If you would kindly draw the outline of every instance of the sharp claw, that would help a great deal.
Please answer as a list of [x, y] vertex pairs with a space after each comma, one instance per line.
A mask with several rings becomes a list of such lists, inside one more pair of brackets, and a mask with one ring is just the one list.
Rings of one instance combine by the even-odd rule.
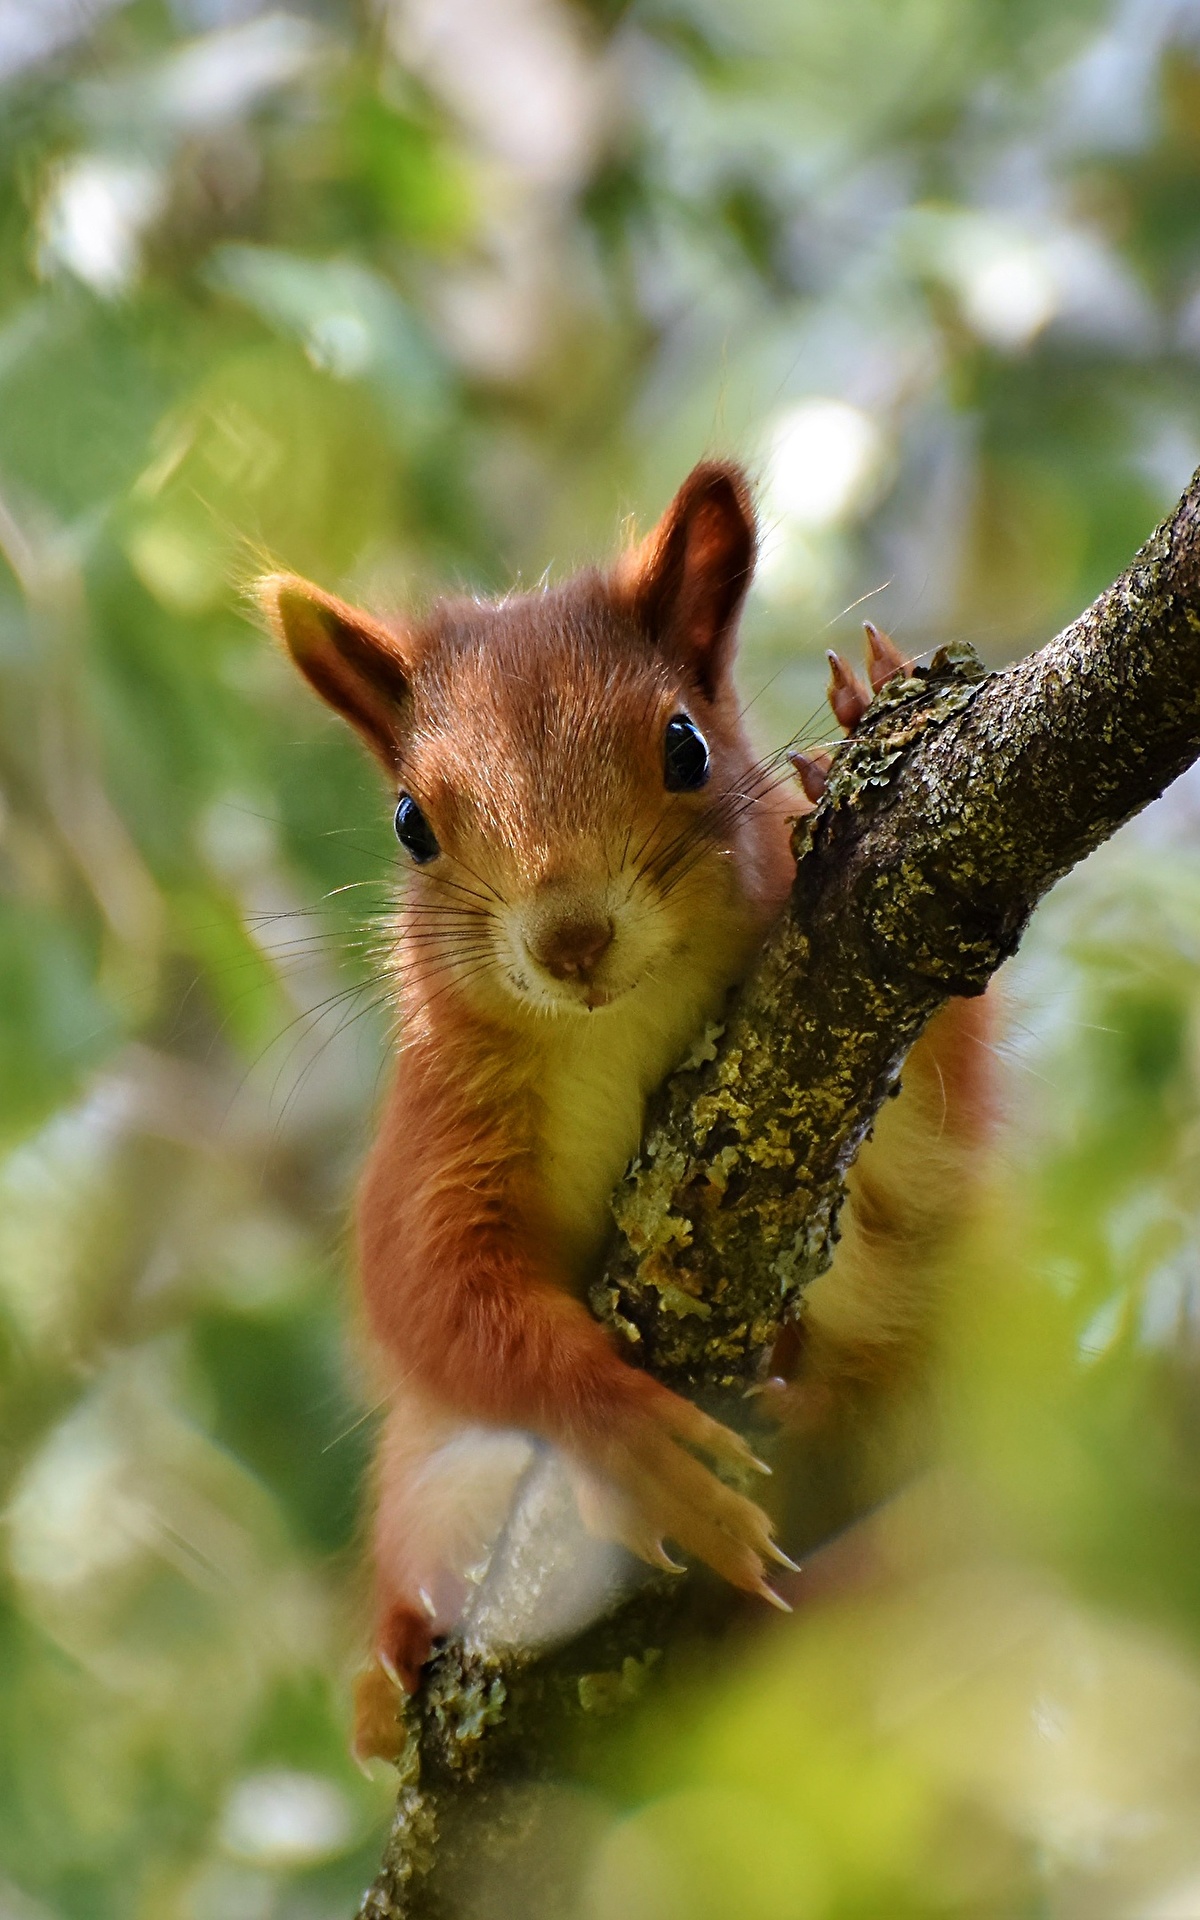
[[764, 1549], [774, 1562], [793, 1574], [798, 1574], [802, 1572], [802, 1567], [790, 1559], [777, 1545], [774, 1541], [768, 1541]]
[[747, 1399], [752, 1399], [766, 1394], [775, 1395], [786, 1391], [788, 1384], [785, 1378], [776, 1374], [761, 1382], [746, 1388], [743, 1397]]
[[727, 1429], [728, 1438], [732, 1443], [727, 1450], [730, 1457], [738, 1464], [768, 1476], [772, 1475], [773, 1468], [754, 1454], [745, 1439], [740, 1434]]
[[379, 1665], [392, 1684], [402, 1693], [407, 1692], [396, 1667], [388, 1655], [382, 1652], [378, 1652], [376, 1657]]
[[864, 628], [867, 644], [869, 675], [872, 687], [877, 693], [891, 679], [904, 671], [907, 664], [889, 635], [880, 629], [873, 622], [865, 621]]
[[857, 682], [857, 675], [834, 649], [827, 649], [826, 656], [830, 668], [832, 679], [836, 687], [853, 690]]
[[665, 1571], [679, 1576], [688, 1571], [685, 1565], [677, 1561], [667, 1553], [663, 1542], [659, 1540], [643, 1553], [647, 1563]]
[[788, 752], [787, 757], [795, 771], [806, 796], [814, 804], [818, 803], [827, 788], [827, 767], [821, 766], [816, 758], [796, 750]]
[[852, 732], [867, 710], [871, 696], [853, 671], [834, 650], [828, 650], [827, 657], [831, 672], [829, 702], [840, 725], [848, 732]]
[[754, 1590], [760, 1597], [779, 1611], [786, 1614], [792, 1614], [793, 1608], [783, 1597], [770, 1588], [764, 1580]]

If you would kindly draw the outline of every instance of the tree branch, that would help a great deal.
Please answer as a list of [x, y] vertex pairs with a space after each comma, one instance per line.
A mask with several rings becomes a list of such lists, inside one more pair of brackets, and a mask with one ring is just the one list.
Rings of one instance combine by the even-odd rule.
[[[639, 1156], [614, 1197], [616, 1230], [592, 1304], [625, 1340], [630, 1359], [744, 1424], [746, 1388], [758, 1379], [783, 1317], [830, 1259], [845, 1175], [922, 1027], [950, 994], [976, 994], [1016, 947], [1034, 906], [1051, 885], [1161, 791], [1200, 754], [1200, 475], [1113, 588], [1045, 648], [1000, 674], [985, 675], [967, 649], [948, 648], [910, 678], [889, 684], [837, 757], [824, 800], [796, 829], [797, 881], [787, 910], [726, 1022], [655, 1098]], [[524, 1816], [507, 1783], [545, 1768], [565, 1740], [588, 1745], [610, 1710], [638, 1694], [663, 1645], [705, 1606], [706, 1582], [640, 1574], [586, 1540], [561, 1470], [549, 1455], [536, 1460], [459, 1636], [435, 1661], [419, 1699], [410, 1706], [398, 1812], [381, 1874], [359, 1909], [363, 1920], [408, 1920], [441, 1914], [465, 1852], [519, 1846]], [[600, 1619], [567, 1635], [600, 1594]]]

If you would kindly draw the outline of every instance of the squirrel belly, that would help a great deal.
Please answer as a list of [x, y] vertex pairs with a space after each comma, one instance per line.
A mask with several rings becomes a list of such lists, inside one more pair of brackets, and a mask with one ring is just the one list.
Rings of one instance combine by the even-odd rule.
[[[359, 1751], [380, 1751], [396, 1721], [376, 1683], [414, 1689], [433, 1640], [458, 1618], [470, 1572], [489, 1549], [535, 1439], [562, 1450], [591, 1520], [652, 1565], [669, 1566], [668, 1539], [743, 1590], [777, 1601], [768, 1577], [785, 1560], [762, 1508], [721, 1479], [718, 1468], [757, 1466], [743, 1439], [623, 1359], [582, 1301], [609, 1231], [611, 1194], [640, 1139], [646, 1099], [721, 1012], [787, 898], [794, 874], [789, 821], [820, 797], [827, 760], [797, 756], [798, 790], [781, 756], [755, 759], [732, 680], [738, 620], [753, 567], [757, 532], [745, 476], [734, 465], [711, 461], [694, 470], [656, 528], [609, 569], [494, 603], [443, 600], [418, 621], [380, 620], [290, 575], [271, 575], [258, 590], [271, 626], [315, 691], [359, 733], [388, 778], [404, 879], [392, 957], [400, 1037], [395, 1073], [358, 1198], [358, 1265], [365, 1311], [389, 1402], [376, 1465], [376, 1664], [359, 1704]], [[916, 1350], [929, 1317], [921, 1290], [922, 1257], [963, 1186], [955, 1171], [975, 1147], [986, 1053], [972, 1013], [948, 1009], [912, 1055], [911, 1084], [853, 1178], [845, 1244], [788, 1345], [798, 1390], [818, 1378], [827, 1391]], [[836, 657], [830, 704], [845, 731], [857, 725], [872, 695]], [[870, 679], [875, 690], [905, 666], [890, 640], [871, 629]]]

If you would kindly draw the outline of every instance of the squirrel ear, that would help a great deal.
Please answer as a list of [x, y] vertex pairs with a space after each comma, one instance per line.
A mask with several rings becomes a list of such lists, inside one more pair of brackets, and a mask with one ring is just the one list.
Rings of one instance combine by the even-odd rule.
[[656, 642], [683, 655], [704, 692], [712, 697], [731, 659], [738, 615], [753, 572], [757, 532], [748, 483], [742, 470], [733, 463], [705, 462], [693, 469], [656, 528], [617, 564], [615, 586]]
[[389, 627], [294, 575], [272, 574], [257, 582], [256, 596], [274, 634], [284, 644], [298, 668], [326, 702], [350, 723], [391, 772], [399, 758], [403, 710], [408, 697], [409, 675], [403, 639]]

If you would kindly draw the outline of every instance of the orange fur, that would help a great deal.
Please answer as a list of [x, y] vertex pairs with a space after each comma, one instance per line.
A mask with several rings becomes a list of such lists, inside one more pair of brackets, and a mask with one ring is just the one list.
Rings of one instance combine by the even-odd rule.
[[834, 1265], [807, 1288], [800, 1322], [784, 1330], [772, 1360], [773, 1371], [790, 1382], [776, 1407], [787, 1425], [800, 1432], [811, 1431], [858, 1390], [906, 1389], [923, 1378], [935, 1336], [948, 1241], [969, 1210], [983, 1145], [992, 1122], [991, 1001], [983, 998], [951, 1001], [932, 1022], [906, 1062], [902, 1095], [881, 1110], [871, 1141], [850, 1173]]
[[[679, 1060], [743, 973], [790, 889], [789, 818], [804, 804], [758, 768], [741, 725], [730, 672], [738, 614], [754, 561], [755, 529], [745, 481], [737, 468], [712, 462], [694, 470], [658, 528], [607, 575], [588, 572], [560, 589], [490, 604], [443, 602], [420, 624], [388, 625], [286, 575], [265, 580], [260, 593], [271, 622], [314, 687], [354, 725], [422, 816], [423, 841], [396, 921], [401, 1055], [358, 1201], [359, 1267], [366, 1312], [392, 1402], [378, 1460], [376, 1656], [411, 1690], [434, 1636], [454, 1622], [471, 1568], [488, 1550], [533, 1436], [558, 1446], [573, 1465], [587, 1510], [646, 1559], [662, 1565], [668, 1537], [745, 1589], [767, 1594], [767, 1563], [780, 1559], [764, 1514], [698, 1459], [747, 1464], [745, 1442], [620, 1357], [581, 1301], [608, 1229], [608, 1197], [640, 1135], [644, 1099]], [[823, 1377], [911, 1345], [920, 1289], [888, 1250], [901, 1242], [911, 1251], [947, 1200], [936, 1179], [919, 1201], [911, 1147], [900, 1145], [897, 1180], [864, 1169], [856, 1178], [860, 1249], [847, 1294], [816, 1295], [808, 1362], [819, 1356]], [[949, 1013], [914, 1056], [905, 1099], [918, 1144], [939, 1136], [968, 1152], [982, 1085], [966, 1040], [975, 1012]], [[711, 759], [706, 782], [667, 790], [665, 729], [682, 715], [702, 734]], [[871, 680], [879, 685], [900, 659], [875, 636]]]

